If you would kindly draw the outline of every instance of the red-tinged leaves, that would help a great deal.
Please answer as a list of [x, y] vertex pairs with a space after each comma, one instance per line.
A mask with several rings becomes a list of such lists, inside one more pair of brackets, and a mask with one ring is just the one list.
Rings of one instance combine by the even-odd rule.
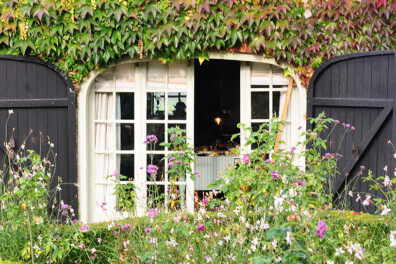
[[194, 8], [195, 8], [196, 2], [196, 0], [184, 0], [184, 3], [185, 9]]
[[261, 30], [259, 31], [264, 31], [268, 37], [272, 35], [271, 34], [275, 28], [275, 24], [270, 20], [267, 20], [263, 22], [262, 23], [259, 28]]
[[286, 19], [282, 20], [279, 20], [277, 24], [277, 28], [281, 29], [282, 34], [286, 28], [287, 29], [289, 30], [289, 21]]
[[197, 10], [200, 15], [202, 11], [203, 8], [207, 13], [210, 13], [210, 9], [209, 0], [206, 0], [203, 4], [199, 6]]
[[377, 0], [377, 8], [380, 8], [382, 5], [385, 9], [386, 8], [387, 0]]
[[36, 8], [33, 14], [33, 16], [38, 18], [41, 21], [44, 14], [47, 14], [45, 15], [50, 16], [49, 12], [47, 11], [49, 10], [38, 8]]
[[238, 1], [236, 0], [224, 0], [221, 2], [225, 3], [226, 1], [228, 3], [228, 7], [231, 9], [234, 4], [237, 5], [238, 5]]
[[80, 8], [79, 9], [77, 12], [82, 17], [80, 18], [85, 19], [86, 15], [89, 14], [93, 17], [93, 10], [91, 6], [90, 5], [88, 6], [89, 5], [85, 5]]
[[248, 21], [248, 29], [249, 27], [249, 30], [255, 21], [255, 17], [256, 17], [254, 13], [250, 12], [245, 12], [243, 15], [241, 22], [241, 26], [242, 25], [247, 21]]

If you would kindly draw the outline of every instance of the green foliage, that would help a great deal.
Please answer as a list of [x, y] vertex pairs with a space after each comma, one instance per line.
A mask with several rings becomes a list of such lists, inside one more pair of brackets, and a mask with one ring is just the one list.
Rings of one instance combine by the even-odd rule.
[[[70, 0], [42, 1], [28, 0], [16, 1], [2, 0], [0, 4], [2, 8], [0, 16], [0, 53], [7, 54], [35, 56], [57, 65], [67, 72], [77, 86], [91, 69], [104, 68], [110, 63], [124, 57], [135, 58], [157, 58], [164, 62], [187, 59], [192, 57], [205, 58], [209, 50], [235, 50], [243, 44], [249, 44], [253, 52], [273, 57], [279, 62], [283, 61], [296, 66], [305, 86], [312, 73], [311, 63], [315, 67], [325, 60], [337, 55], [359, 51], [396, 49], [394, 32], [395, 26], [395, 4], [378, 4], [373, 0], [354, 1], [338, 0], [317, 1], [287, 0], [200, 1], [194, 0], [157, 1], [128, 0]], [[312, 17], [306, 17], [304, 11], [311, 11]]]

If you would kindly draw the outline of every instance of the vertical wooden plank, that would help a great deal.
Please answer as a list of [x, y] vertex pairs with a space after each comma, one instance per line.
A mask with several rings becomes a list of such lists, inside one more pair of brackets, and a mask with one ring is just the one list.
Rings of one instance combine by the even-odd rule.
[[37, 89], [38, 95], [37, 93], [38, 98], [48, 98], [47, 91], [47, 68], [42, 65], [37, 65], [36, 68], [37, 66], [36, 72], [37, 76], [36, 80], [37, 84]]
[[338, 97], [341, 98], [346, 98], [347, 94], [347, 90], [348, 80], [350, 76], [348, 74], [348, 61], [342, 61], [341, 63], [340, 61], [339, 72], [339, 92]]
[[16, 89], [17, 97], [15, 98], [20, 99], [27, 99], [27, 71], [28, 63], [27, 63], [23, 61], [16, 61], [16, 87], [13, 89]]
[[7, 89], [7, 85], [6, 81], [7, 77], [7, 60], [0, 60], [0, 99], [5, 99], [8, 93]]
[[322, 73], [321, 73], [316, 80], [314, 85], [313, 86], [313, 97], [317, 98], [318, 97], [323, 97], [324, 95], [324, 89], [323, 85], [324, 81], [323, 78], [324, 74]]
[[8, 60], [7, 61], [6, 71], [7, 73], [6, 84], [8, 97], [5, 98], [17, 98], [17, 89], [16, 91], [17, 83], [17, 72], [16, 61]]
[[[68, 121], [69, 119], [68, 128], [68, 140], [69, 150], [68, 154], [69, 154], [68, 158], [69, 162], [68, 161], [69, 169], [69, 181], [72, 183], [77, 183], [77, 143], [76, 126], [77, 122], [76, 117], [76, 95], [72, 87], [68, 87], [69, 89], [68, 96], [69, 100], [68, 113]], [[76, 185], [70, 185], [70, 189], [71, 205], [75, 210], [76, 218], [78, 218], [78, 190]]]
[[27, 65], [27, 98], [30, 99], [36, 99], [38, 98], [37, 83], [37, 78], [41, 78], [37, 76], [37, 65], [33, 63]]
[[380, 95], [380, 66], [382, 58], [379, 56], [371, 56], [372, 63], [371, 76], [371, 85], [370, 90], [371, 88], [371, 94], [370, 98], [375, 99], [383, 98]]
[[372, 72], [371, 71], [372, 67], [371, 66], [372, 58], [370, 57], [364, 57], [363, 62], [363, 83], [362, 92], [363, 98], [370, 98], [371, 95], [370, 95], [372, 83], [371, 82], [371, 76]]
[[67, 98], [68, 96], [68, 90], [64, 79], [58, 74], [56, 74], [56, 98]]
[[56, 98], [57, 90], [56, 92], [57, 88], [56, 86], [57, 84], [56, 76], [57, 78], [57, 73], [53, 71], [48, 68], [47, 69], [47, 84], [46, 82], [48, 98]]
[[331, 78], [331, 98], [337, 98], [339, 97], [340, 83], [340, 63], [336, 63], [332, 65]]
[[[58, 153], [57, 161], [57, 165], [58, 171], [57, 175], [62, 179], [62, 189], [61, 198], [66, 202], [71, 201], [70, 192], [70, 184], [68, 164], [69, 163], [68, 148], [68, 140], [66, 140], [68, 137], [68, 122], [57, 122], [57, 131], [56, 138], [52, 138], [52, 142], [57, 145], [57, 155]], [[56, 108], [50, 112], [54, 112], [54, 116], [56, 115], [58, 120], [67, 120], [68, 117], [67, 112], [67, 108]]]
[[347, 89], [346, 94], [347, 98], [353, 98], [355, 93], [356, 79], [356, 60], [349, 59], [351, 60], [347, 60], [347, 64], [349, 77], [347, 83]]
[[363, 63], [363, 58], [357, 58], [354, 60], [355, 66], [355, 79], [354, 92], [352, 96], [349, 98], [363, 98], [363, 88], [364, 88], [363, 84], [364, 80]]
[[324, 71], [323, 76], [324, 81], [323, 86], [324, 89], [323, 94], [324, 97], [331, 97], [332, 83], [332, 77], [331, 79], [332, 73], [332, 67], [329, 67]]

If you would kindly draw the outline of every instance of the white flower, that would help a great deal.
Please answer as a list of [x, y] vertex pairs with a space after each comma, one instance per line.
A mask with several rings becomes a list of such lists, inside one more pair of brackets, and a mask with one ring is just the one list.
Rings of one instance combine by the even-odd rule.
[[276, 259], [276, 263], [282, 262], [281, 261], [282, 259], [278, 256]]
[[348, 195], [351, 197], [353, 197], [353, 195], [352, 191], [349, 191]]
[[367, 195], [365, 200], [364, 200], [362, 204], [365, 206], [367, 206], [371, 203], [373, 202], [370, 200], [371, 196], [369, 195]]
[[392, 183], [392, 182], [389, 177], [390, 176], [385, 176], [384, 179], [383, 185], [386, 187], [391, 187]]
[[212, 262], [212, 258], [208, 256], [205, 256], [205, 257], [207, 261], [207, 263], [208, 263]]
[[40, 249], [36, 243], [33, 247], [33, 249], [40, 250]]
[[386, 204], [385, 206], [384, 204], [383, 209], [380, 215], [383, 216], [389, 213], [390, 211], [391, 213], [391, 209], [387, 208]]
[[225, 180], [226, 185], [229, 185], [230, 184], [230, 180], [228, 179]]
[[218, 243], [219, 245], [220, 247], [223, 243], [222, 239], [221, 241], [220, 239]]
[[396, 247], [396, 231], [391, 231], [390, 236], [390, 243], [391, 241], [390, 246], [391, 247]]
[[215, 197], [218, 193], [218, 191], [214, 190], [212, 192]]
[[327, 260], [326, 264], [334, 264], [334, 261], [328, 260]]
[[291, 237], [292, 239], [292, 237], [290, 232], [288, 230], [286, 237], [286, 244], [291, 245], [292, 243]]
[[340, 247], [336, 249], [335, 256], [338, 256], [344, 253], [345, 253], [345, 252], [342, 247]]
[[354, 264], [353, 261], [346, 261], [345, 264]]
[[252, 245], [257, 246], [258, 244], [258, 238], [256, 237], [251, 241]]
[[231, 238], [230, 235], [228, 235], [222, 238], [227, 242], [229, 242]]
[[386, 172], [388, 171], [388, 166], [387, 165], [382, 169]]
[[9, 110], [8, 111], [8, 112], [10, 115], [14, 113], [15, 112], [11, 109]]
[[[94, 248], [93, 249], [92, 247], [91, 252], [93, 255], [96, 251], [96, 249]], [[129, 240], [128, 243], [129, 245]]]
[[277, 241], [275, 238], [273, 242], [271, 242], [271, 243], [274, 249], [277, 248]]

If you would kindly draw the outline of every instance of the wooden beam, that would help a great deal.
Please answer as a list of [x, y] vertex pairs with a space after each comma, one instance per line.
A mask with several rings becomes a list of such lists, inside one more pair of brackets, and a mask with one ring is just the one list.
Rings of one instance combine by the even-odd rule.
[[334, 195], [338, 191], [341, 186], [347, 179], [350, 173], [360, 158], [364, 153], [366, 149], [385, 121], [386, 119], [392, 111], [392, 107], [387, 107], [382, 110], [378, 117], [373, 124], [372, 128], [368, 132], [367, 134], [361, 142], [357, 147], [360, 156], [356, 157], [353, 153], [349, 158], [344, 168], [336, 180], [332, 191]]
[[[290, 99], [293, 85], [294, 79], [293, 81], [293, 77], [290, 77], [288, 87], [286, 96], [285, 100], [281, 117], [281, 121], [285, 121], [286, 120], [286, 116]], [[279, 144], [283, 130], [283, 124], [280, 124], [279, 130], [276, 141], [274, 149], [274, 154], [276, 154], [279, 148]]]
[[312, 99], [312, 105], [317, 106], [315, 105], [324, 106], [349, 107], [366, 107], [364, 108], [370, 107], [375, 108], [392, 107], [393, 103], [393, 99], [357, 99], [353, 98], [349, 99], [345, 98], [316, 98]]
[[67, 107], [69, 104], [68, 98], [63, 99], [61, 98], [50, 98], [46, 99], [18, 99], [0, 100], [0, 108], [5, 108], [9, 109], [16, 108], [30, 108], [34, 107], [38, 108], [43, 107], [47, 108], [48, 107]]

